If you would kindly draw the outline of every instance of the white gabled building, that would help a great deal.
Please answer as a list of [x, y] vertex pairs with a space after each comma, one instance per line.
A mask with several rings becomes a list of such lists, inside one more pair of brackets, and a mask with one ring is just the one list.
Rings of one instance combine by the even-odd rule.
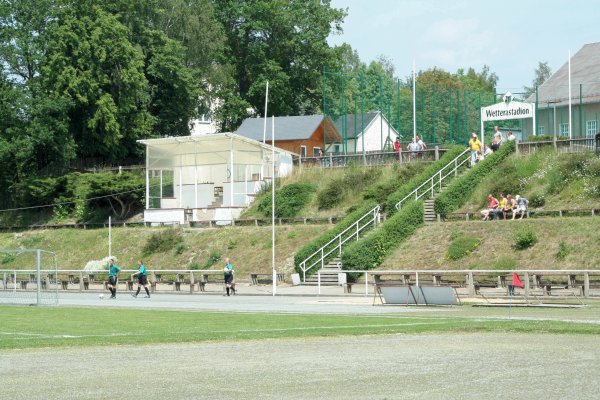
[[335, 153], [362, 153], [364, 148], [364, 152], [387, 151], [393, 151], [393, 143], [397, 137], [402, 138], [396, 130], [381, 113], [379, 111], [360, 114], [350, 114], [345, 116], [345, 126], [343, 126], [344, 117], [336, 119], [332, 118], [337, 131], [342, 135], [342, 144], [333, 144], [329, 151]]
[[[272, 146], [231, 133], [139, 140], [138, 142], [146, 146], [146, 207], [143, 220], [147, 223], [184, 223], [211, 220], [229, 223], [240, 215], [243, 210], [251, 203], [256, 193], [268, 182], [272, 181]], [[293, 165], [291, 152], [275, 147], [275, 177], [281, 177], [291, 173]]]

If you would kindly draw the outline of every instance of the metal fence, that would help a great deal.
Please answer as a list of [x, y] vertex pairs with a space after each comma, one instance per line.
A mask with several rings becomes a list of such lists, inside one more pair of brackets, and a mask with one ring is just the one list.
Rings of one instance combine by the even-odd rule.
[[599, 149], [599, 142], [594, 138], [576, 138], [574, 139], [560, 139], [537, 141], [518, 142], [516, 148], [517, 153], [529, 154], [541, 150], [553, 148], [557, 153], [563, 153], [597, 152]]
[[447, 150], [436, 146], [432, 148], [419, 151], [409, 151], [405, 150], [398, 152], [391, 151], [387, 152], [372, 151], [368, 152], [340, 154], [335, 154], [331, 153], [320, 157], [295, 157], [293, 161], [296, 166], [303, 167], [335, 168], [351, 166], [378, 166], [391, 165], [396, 163], [415, 162], [429, 162], [438, 160]]
[[[398, 285], [450, 286], [457, 289], [457, 294], [465, 296], [497, 297], [514, 296], [526, 299], [542, 297], [585, 297], [600, 296], [600, 270], [548, 270], [540, 269], [538, 270], [379, 270], [366, 271], [362, 270], [342, 270], [341, 273], [352, 274], [362, 274], [360, 281], [343, 284], [357, 287], [356, 293], [362, 293], [366, 296], [375, 294], [378, 285]], [[523, 284], [523, 288], [511, 288], [513, 273], [517, 273]], [[321, 294], [321, 270], [317, 274], [318, 281], [317, 294]]]

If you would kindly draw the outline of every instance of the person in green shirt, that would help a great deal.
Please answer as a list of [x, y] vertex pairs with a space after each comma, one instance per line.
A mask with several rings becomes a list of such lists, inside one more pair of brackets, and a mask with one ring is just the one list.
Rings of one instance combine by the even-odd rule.
[[145, 298], [150, 298], [150, 293], [147, 284], [147, 271], [144, 264], [142, 260], [138, 260], [138, 271], [131, 276], [132, 280], [136, 275], [138, 278], [138, 286], [136, 294], [131, 293], [133, 297], [137, 297], [139, 295], [142, 285], [146, 292]]
[[224, 279], [226, 290], [226, 295], [230, 297], [230, 289], [235, 296], [234, 272], [233, 266], [231, 263], [229, 258], [226, 258], [225, 261], [226, 264], [224, 268]]
[[111, 293], [111, 299], [115, 299], [116, 298], [116, 294], [118, 275], [120, 271], [120, 268], [114, 263], [114, 259], [111, 258], [109, 261], [109, 275], [108, 280], [107, 287]]

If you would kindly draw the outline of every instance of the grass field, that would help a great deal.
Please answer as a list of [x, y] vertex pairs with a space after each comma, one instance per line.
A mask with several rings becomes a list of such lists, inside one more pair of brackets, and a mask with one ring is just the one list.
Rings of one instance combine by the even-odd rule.
[[82, 346], [171, 343], [217, 341], [258, 340], [273, 338], [294, 338], [394, 334], [464, 333], [503, 332], [541, 334], [571, 334], [600, 335], [600, 324], [583, 321], [576, 322], [533, 317], [529, 311], [517, 319], [496, 318], [489, 310], [477, 310], [467, 307], [468, 311], [463, 316], [443, 315], [397, 315], [375, 316], [245, 313], [193, 312], [156, 310], [73, 308], [43, 308], [2, 306], [0, 310], [0, 318], [3, 322], [0, 332], [0, 348], [7, 349], [67, 346]]
[[[315, 399], [459, 399], [504, 398], [510, 389], [510, 397], [521, 399], [558, 399], [595, 398], [600, 388], [595, 369], [600, 358], [596, 340], [600, 331], [600, 303], [592, 301], [589, 307], [573, 309], [518, 309], [473, 307], [469, 306], [413, 308], [399, 307], [363, 307], [358, 314], [288, 313], [284, 304], [275, 312], [217, 312], [97, 307], [42, 307], [0, 306], [0, 387], [0, 399], [166, 399]], [[295, 303], [341, 301], [337, 299], [297, 298]], [[258, 296], [251, 301], [274, 305], [276, 300], [269, 296]], [[196, 301], [193, 296], [178, 297], [185, 301]], [[238, 307], [249, 298], [239, 297]]]

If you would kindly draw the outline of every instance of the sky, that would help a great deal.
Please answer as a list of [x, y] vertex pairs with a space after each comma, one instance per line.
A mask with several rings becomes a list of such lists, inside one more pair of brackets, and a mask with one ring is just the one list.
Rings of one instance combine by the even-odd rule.
[[331, 45], [348, 43], [357, 51], [362, 61], [369, 63], [381, 55], [391, 60], [395, 66], [396, 76], [404, 79], [412, 74], [413, 58], [418, 71], [437, 67], [453, 73], [459, 69], [472, 67], [479, 72], [485, 64], [498, 76], [497, 93], [518, 92], [525, 86], [530, 86], [534, 77], [534, 72], [540, 61], [548, 62], [552, 72], [557, 71], [568, 59], [569, 49], [572, 56], [585, 44], [600, 41], [600, 0], [506, 0], [490, 1], [456, 0], [332, 0], [332, 7], [347, 9], [348, 14], [343, 25], [344, 33], [328, 38]]

